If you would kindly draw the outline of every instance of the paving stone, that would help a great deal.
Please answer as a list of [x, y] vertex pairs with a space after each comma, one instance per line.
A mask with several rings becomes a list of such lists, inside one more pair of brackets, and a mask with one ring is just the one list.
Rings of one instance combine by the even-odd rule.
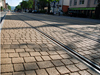
[[12, 75], [12, 73], [2, 73], [4, 74], [0, 74], [3, 75]]
[[23, 72], [14, 72], [13, 75], [25, 75], [25, 73]]
[[68, 74], [63, 74], [66, 75], [70, 75]]
[[37, 61], [43, 61], [43, 59], [39, 56], [37, 56], [35, 57]]
[[38, 52], [30, 52], [30, 55], [33, 56], [39, 56], [42, 55]]
[[10, 48], [10, 45], [9, 44], [5, 44], [4, 46], [3, 44], [3, 48]]
[[60, 54], [66, 54], [66, 51], [62, 50], [64, 51], [56, 51]]
[[1, 64], [11, 64], [11, 58], [2, 58], [1, 60]]
[[66, 65], [73, 64], [73, 62], [68, 59], [62, 59], [61, 61]]
[[48, 56], [42, 56], [43, 60], [50, 60], [52, 59]]
[[6, 50], [1, 48], [1, 53], [6, 53]]
[[12, 63], [23, 63], [24, 62], [23, 58], [12, 58]]
[[60, 56], [63, 58], [72, 58], [67, 54], [61, 54]]
[[34, 49], [30, 49], [26, 48], [25, 50], [26, 52], [30, 52], [34, 51]]
[[53, 51], [48, 51], [48, 52], [50, 55], [57, 54], [57, 52]]
[[37, 52], [42, 50], [38, 48], [34, 48], [34, 50]]
[[8, 57], [8, 53], [2, 53], [1, 56], [1, 58], [7, 58]]
[[56, 50], [52, 47], [47, 48], [51, 51], [55, 51]]
[[56, 67], [58, 71], [62, 74], [63, 74], [71, 72], [64, 66], [60, 66], [62, 67]]
[[19, 54], [17, 53], [9, 53], [9, 57], [19, 57]]
[[73, 72], [75, 73], [70, 73], [70, 75], [81, 75], [77, 72]]
[[23, 49], [15, 49], [16, 52], [25, 52], [25, 50]]
[[54, 60], [52, 61], [55, 66], [60, 66], [65, 65], [59, 60]]
[[54, 68], [48, 68], [46, 69], [49, 74], [50, 75], [59, 75], [59, 72]]
[[28, 52], [24, 52], [26, 53], [19, 53], [21, 57], [26, 57], [30, 56]]
[[82, 63], [77, 63], [79, 64], [75, 64], [79, 69], [84, 70], [82, 69], [87, 69], [88, 67]]
[[42, 62], [37, 62], [37, 64], [38, 64], [40, 68], [44, 68], [53, 67], [54, 65], [49, 61], [44, 61]]
[[19, 45], [17, 44], [14, 44], [10, 45], [10, 48], [19, 48]]
[[14, 53], [16, 51], [13, 49], [6, 49], [6, 52], [9, 53]]
[[46, 52], [39, 52], [43, 55], [50, 55]]
[[24, 57], [25, 62], [27, 63], [28, 62], [32, 62], [36, 61], [34, 57]]
[[27, 70], [38, 69], [38, 67], [36, 63], [24, 63], [25, 69]]
[[11, 64], [7, 64], [5, 65], [1, 65], [1, 72], [13, 72], [13, 65]]
[[50, 55], [50, 56], [53, 60], [58, 59], [63, 59], [58, 55]]
[[28, 48], [27, 45], [20, 45], [20, 48]]
[[68, 65], [66, 66], [71, 72], [78, 71], [80, 70], [74, 65]]
[[40, 46], [38, 45], [27, 45], [29, 49], [30, 48], [40, 48]]
[[46, 71], [44, 70], [46, 69], [38, 69], [40, 70], [36, 70], [36, 73], [39, 75], [48, 75]]
[[93, 54], [89, 51], [83, 51], [83, 53], [88, 54]]
[[73, 58], [69, 59], [74, 63], [79, 63], [79, 61], [77, 59]]
[[33, 70], [34, 71], [30, 70], [32, 71], [28, 71], [24, 72], [27, 74], [25, 75], [36, 75], [35, 71]]
[[14, 64], [14, 70], [17, 71], [23, 71], [24, 69], [23, 64]]
[[78, 72], [82, 75], [86, 74], [84, 75], [91, 75], [91, 74], [84, 70], [85, 71], [80, 71]]

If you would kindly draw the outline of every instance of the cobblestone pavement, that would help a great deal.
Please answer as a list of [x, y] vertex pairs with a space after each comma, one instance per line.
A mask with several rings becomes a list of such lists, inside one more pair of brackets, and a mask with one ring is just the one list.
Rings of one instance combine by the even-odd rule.
[[[44, 25], [44, 23], [42, 23], [36, 20], [30, 20], [30, 19], [23, 16], [19, 14], [8, 13], [5, 20], [4, 24], [2, 28], [1, 35], [1, 75], [98, 75], [93, 71], [89, 69], [89, 68], [79, 61], [72, 57], [68, 54], [62, 49], [51, 42], [39, 34], [36, 30], [32, 28], [27, 24], [25, 22], [29, 23], [34, 26], [37, 26]], [[40, 29], [51, 35], [53, 34], [53, 37], [56, 37], [57, 41], [60, 37], [62, 41], [66, 40], [67, 42], [67, 38], [63, 39], [65, 36], [57, 34], [58, 33], [59, 29], [55, 30], [57, 29], [54, 27], [50, 27], [50, 31], [49, 32], [49, 27], [38, 28]], [[72, 34], [70, 33], [66, 33], [70, 36], [72, 36]], [[51, 33], [52, 29], [54, 31], [56, 31], [53, 33]], [[63, 36], [62, 38], [59, 36]], [[86, 53], [88, 53], [87, 51]], [[35, 19], [35, 16], [34, 17]], [[62, 33], [62, 30], [61, 31]]]
[[[74, 50], [87, 58], [99, 65], [100, 65], [100, 35], [99, 37], [100, 33], [100, 29], [99, 31], [100, 26], [100, 22], [99, 20], [95, 20], [87, 19], [86, 20], [79, 18], [81, 19], [77, 18], [73, 18], [67, 17], [68, 18], [56, 16], [47, 15], [35, 14], [26, 14], [26, 13], [23, 15], [18, 16], [25, 21], [23, 22], [26, 22], [36, 27], [40, 30], [44, 32], [61, 42], [66, 45], [70, 48]], [[33, 18], [34, 20], [34, 21], [32, 20]], [[29, 17], [26, 17], [27, 16]]]

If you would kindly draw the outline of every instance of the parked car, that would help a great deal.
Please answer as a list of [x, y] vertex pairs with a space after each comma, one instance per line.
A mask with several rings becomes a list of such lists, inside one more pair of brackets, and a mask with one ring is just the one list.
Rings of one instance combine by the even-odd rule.
[[28, 9], [30, 10], [27, 12], [32, 13], [32, 9]]
[[77, 12], [73, 11], [69, 11], [68, 14], [68, 15], [72, 17], [73, 16], [77, 16]]
[[37, 13], [38, 11], [37, 10], [33, 10], [32, 13]]

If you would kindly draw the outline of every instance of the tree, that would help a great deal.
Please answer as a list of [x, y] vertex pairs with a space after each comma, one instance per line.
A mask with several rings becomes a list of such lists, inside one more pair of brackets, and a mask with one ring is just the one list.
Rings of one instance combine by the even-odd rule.
[[47, 6], [47, 2], [43, 0], [40, 0], [37, 4], [39, 9], [40, 8], [42, 10], [44, 10], [44, 6], [45, 8]]
[[21, 3], [21, 7], [24, 9], [26, 9], [28, 6], [28, 2], [26, 1], [22, 1]]
[[17, 11], [21, 11], [22, 7], [21, 9], [21, 5], [19, 5], [15, 7], [16, 12]]
[[8, 9], [11, 10], [11, 6], [8, 5]]
[[1, 6], [1, 10], [2, 12], [4, 8]]
[[47, 2], [48, 6], [48, 13], [50, 13], [50, 2], [54, 2], [52, 1], [58, 2], [60, 0], [38, 0], [41, 1]]
[[28, 3], [28, 8], [30, 9], [34, 8], [33, 4], [33, 0], [29, 0]]

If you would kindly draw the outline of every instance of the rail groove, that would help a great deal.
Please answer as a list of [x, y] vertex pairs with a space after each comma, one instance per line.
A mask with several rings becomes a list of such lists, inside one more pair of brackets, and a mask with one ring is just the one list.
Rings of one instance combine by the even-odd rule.
[[[45, 33], [33, 26], [23, 20], [19, 17], [19, 18], [32, 28], [39, 32], [39, 33], [45, 37], [49, 40], [56, 44], [57, 45], [62, 48], [68, 53], [72, 56], [85, 64], [90, 68], [100, 75], [100, 66], [93, 62], [88, 59], [75, 51], [71, 49], [62, 43], [48, 35], [48, 34]], [[24, 16], [24, 15], [23, 14], [23, 16]], [[17, 17], [18, 17], [18, 16], [17, 15]], [[26, 15], [26, 17], [27, 17], [27, 16]]]

